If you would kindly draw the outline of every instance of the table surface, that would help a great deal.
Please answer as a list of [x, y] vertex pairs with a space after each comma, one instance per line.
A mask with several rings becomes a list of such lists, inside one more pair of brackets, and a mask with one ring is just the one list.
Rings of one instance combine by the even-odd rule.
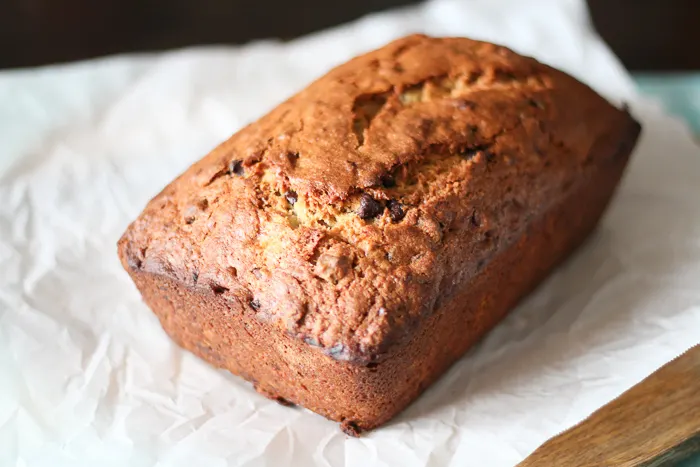
[[684, 119], [696, 134], [700, 136], [700, 72], [691, 72], [689, 73], [637, 73], [633, 75], [636, 82], [641, 92], [659, 99], [670, 113]]
[[[685, 120], [697, 136], [700, 145], [700, 72], [696, 73], [669, 73], [635, 74], [634, 78], [641, 92], [659, 99], [663, 104], [668, 112]], [[677, 467], [700, 467], [700, 453], [682, 463]]]
[[[0, 69], [70, 61], [111, 54], [151, 50], [164, 50], [199, 44], [241, 44], [256, 39], [275, 37], [288, 39], [347, 22], [370, 12], [416, 3], [420, 0], [356, 0], [349, 2], [330, 2], [323, 0], [257, 0], [253, 2], [232, 2], [228, 0], [170, 0], [166, 2], [159, 0], [37, 0], [0, 0]], [[641, 0], [627, 1], [587, 0], [593, 21], [600, 34], [629, 70], [692, 70], [700, 68], [700, 55], [695, 52], [700, 39], [700, 28], [696, 27], [700, 4], [697, 0]]]

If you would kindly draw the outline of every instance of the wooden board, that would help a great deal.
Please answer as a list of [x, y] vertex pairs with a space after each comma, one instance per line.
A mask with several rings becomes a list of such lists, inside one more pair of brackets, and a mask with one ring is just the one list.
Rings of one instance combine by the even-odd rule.
[[546, 442], [521, 463], [519, 467], [543, 466], [590, 467], [652, 467], [669, 465], [700, 451], [700, 344], [667, 364], [577, 425]]

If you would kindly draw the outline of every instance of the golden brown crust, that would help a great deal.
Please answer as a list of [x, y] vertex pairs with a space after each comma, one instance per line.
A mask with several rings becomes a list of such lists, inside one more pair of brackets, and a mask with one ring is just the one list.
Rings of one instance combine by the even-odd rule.
[[354, 435], [382, 424], [397, 414], [443, 373], [446, 369], [487, 332], [528, 292], [534, 287], [590, 233], [609, 200], [628, 158], [624, 155], [609, 158], [605, 164], [587, 169], [574, 189], [558, 203], [530, 223], [526, 232], [514, 243], [494, 257], [468, 284], [443, 301], [402, 344], [394, 346], [384, 360], [363, 365], [331, 358], [318, 348], [285, 333], [276, 332], [274, 325], [257, 319], [252, 309], [245, 304], [227, 299], [213, 291], [190, 287], [167, 277], [134, 270], [130, 273], [147, 303], [155, 312], [167, 333], [180, 345], [214, 365], [226, 369], [251, 381], [258, 392], [278, 402], [298, 404], [338, 422], [346, 433]]
[[335, 359], [362, 363], [383, 361], [392, 349], [411, 337], [427, 318], [462, 290], [497, 256], [524, 236], [531, 223], [579, 187], [585, 171], [629, 154], [640, 129], [627, 113], [614, 108], [586, 86], [568, 76], [500, 46], [459, 38], [440, 39], [411, 35], [336, 68], [256, 122], [236, 133], [158, 194], [120, 240], [119, 249], [124, 266], [132, 272], [155, 274], [240, 305], [262, 322], [311, 346], [320, 348]]

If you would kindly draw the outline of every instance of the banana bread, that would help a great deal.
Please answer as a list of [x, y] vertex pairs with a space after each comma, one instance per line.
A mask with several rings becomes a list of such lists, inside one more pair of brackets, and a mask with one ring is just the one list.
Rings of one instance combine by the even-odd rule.
[[146, 301], [174, 341], [205, 360], [253, 382], [259, 392], [282, 403], [298, 404], [338, 422], [349, 435], [379, 426], [401, 411], [524, 297], [592, 231], [613, 194], [641, 128], [625, 109], [617, 109], [576, 79], [501, 46], [460, 38], [434, 38], [414, 34], [339, 66], [214, 149], [156, 196], [118, 242], [120, 259]]

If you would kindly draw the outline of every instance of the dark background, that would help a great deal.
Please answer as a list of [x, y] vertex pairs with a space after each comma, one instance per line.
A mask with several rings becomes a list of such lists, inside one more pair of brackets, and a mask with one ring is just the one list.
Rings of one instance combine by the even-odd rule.
[[[0, 68], [21, 67], [68, 61], [124, 52], [167, 49], [198, 44], [244, 43], [254, 39], [272, 37], [288, 39], [355, 19], [369, 12], [417, 2], [409, 0], [261, 0], [247, 1], [225, 0], [0, 0]], [[633, 70], [677, 70], [700, 69], [700, 0], [588, 0], [596, 27], [627, 67]]]

